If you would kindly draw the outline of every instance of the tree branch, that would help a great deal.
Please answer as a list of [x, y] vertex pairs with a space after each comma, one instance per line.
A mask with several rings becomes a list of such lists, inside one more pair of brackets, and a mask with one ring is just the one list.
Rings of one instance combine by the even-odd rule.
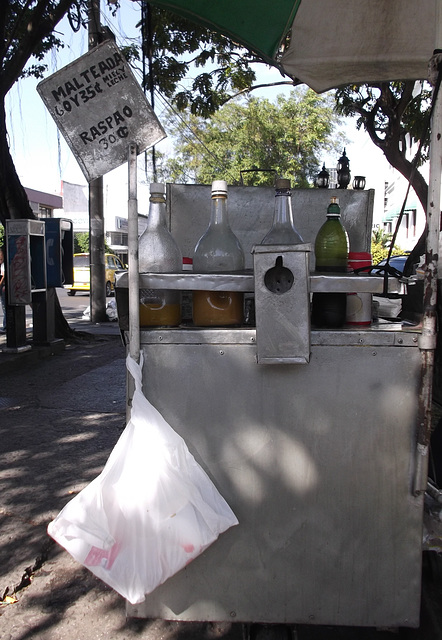
[[258, 89], [271, 87], [284, 85], [295, 86], [299, 85], [301, 82], [289, 81], [278, 81], [280, 82], [266, 83], [252, 86], [244, 89], [230, 96], [223, 104], [239, 96], [253, 91]]
[[2, 60], [3, 66], [0, 78], [0, 93], [3, 98], [6, 95], [18, 78], [36, 49], [38, 44], [52, 33], [55, 27], [65, 15], [72, 3], [72, 0], [60, 0], [50, 15], [45, 16], [48, 6], [47, 0], [38, 0], [37, 4], [31, 14], [31, 20], [26, 24], [24, 24], [25, 16], [23, 13], [19, 19], [23, 22], [17, 24], [17, 29], [23, 32], [23, 36], [19, 38], [19, 43], [17, 48], [9, 60]]

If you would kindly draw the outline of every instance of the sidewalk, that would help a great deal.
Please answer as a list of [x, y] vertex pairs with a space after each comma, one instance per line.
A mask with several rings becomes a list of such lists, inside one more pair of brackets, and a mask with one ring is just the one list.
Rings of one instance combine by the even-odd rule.
[[[26, 361], [27, 355], [0, 352], [0, 602], [0, 636], [2, 640], [158, 640], [248, 640], [242, 624], [183, 623], [154, 620], [126, 620], [124, 600], [74, 560], [46, 535], [47, 525], [67, 502], [100, 473], [114, 445], [126, 425], [125, 352], [116, 321], [93, 326], [89, 321], [71, 319], [74, 329], [88, 333], [90, 339], [73, 342], [51, 355], [43, 352], [33, 361]], [[398, 640], [442, 640], [441, 582], [425, 581], [421, 630], [400, 631], [346, 628], [292, 627], [286, 629], [285, 640]], [[255, 640], [271, 640], [265, 629]]]
[[[0, 352], [0, 600], [0, 636], [2, 640], [127, 640], [133, 638], [156, 640], [219, 638], [242, 640], [242, 626], [126, 619], [124, 599], [76, 562], [47, 536], [46, 527], [67, 502], [99, 474], [126, 423], [126, 386], [125, 351], [116, 321], [96, 325], [76, 319], [72, 324], [76, 330], [87, 332], [92, 339], [78, 341], [51, 355], [43, 352], [30, 363], [28, 355]], [[17, 366], [11, 370], [12, 361]]]
[[[65, 351], [66, 345], [63, 340], [57, 340], [50, 344], [33, 344], [32, 323], [32, 319], [27, 317], [26, 326], [26, 334], [27, 338], [25, 348], [15, 349], [9, 349], [7, 346], [6, 334], [0, 334], [0, 375], [4, 366], [9, 372], [24, 367], [32, 366], [38, 360]], [[64, 313], [71, 328], [75, 331], [86, 334], [86, 336], [116, 336], [122, 338], [117, 320], [100, 323], [92, 323], [77, 314], [72, 314], [69, 318], [69, 313]]]

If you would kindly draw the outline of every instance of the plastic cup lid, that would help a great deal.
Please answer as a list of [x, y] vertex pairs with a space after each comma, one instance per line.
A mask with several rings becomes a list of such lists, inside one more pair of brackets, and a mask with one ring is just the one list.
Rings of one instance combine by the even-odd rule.
[[223, 195], [227, 194], [227, 182], [224, 180], [216, 180], [212, 182], [212, 195], [220, 194]]

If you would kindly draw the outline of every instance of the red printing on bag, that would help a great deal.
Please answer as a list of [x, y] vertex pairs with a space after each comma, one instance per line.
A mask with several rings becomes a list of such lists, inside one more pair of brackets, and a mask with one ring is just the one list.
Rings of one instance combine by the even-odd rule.
[[115, 543], [109, 550], [102, 549], [92, 546], [84, 562], [85, 566], [94, 566], [101, 565], [104, 569], [110, 570], [118, 554], [120, 547], [119, 543]]

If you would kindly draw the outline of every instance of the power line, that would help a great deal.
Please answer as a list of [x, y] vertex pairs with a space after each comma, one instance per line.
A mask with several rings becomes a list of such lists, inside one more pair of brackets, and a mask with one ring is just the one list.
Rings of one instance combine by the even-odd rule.
[[[184, 139], [191, 144], [198, 144], [207, 153], [206, 160], [209, 165], [215, 170], [221, 169], [230, 179], [233, 183], [236, 180], [230, 172], [225, 160], [216, 155], [203, 141], [195, 132], [167, 98], [160, 93], [157, 89], [153, 92], [165, 109], [167, 108], [172, 117], [181, 122], [184, 128], [181, 133]], [[122, 24], [120, 20], [117, 26], [106, 16], [102, 10], [102, 19], [115, 33], [117, 39], [124, 44], [128, 45], [136, 43], [142, 49], [139, 36], [135, 37], [130, 37], [126, 34], [122, 32]], [[139, 69], [136, 65], [131, 65], [132, 69], [140, 84], [143, 85], [144, 77], [143, 71]], [[147, 166], [145, 166], [146, 180], [147, 178]]]

